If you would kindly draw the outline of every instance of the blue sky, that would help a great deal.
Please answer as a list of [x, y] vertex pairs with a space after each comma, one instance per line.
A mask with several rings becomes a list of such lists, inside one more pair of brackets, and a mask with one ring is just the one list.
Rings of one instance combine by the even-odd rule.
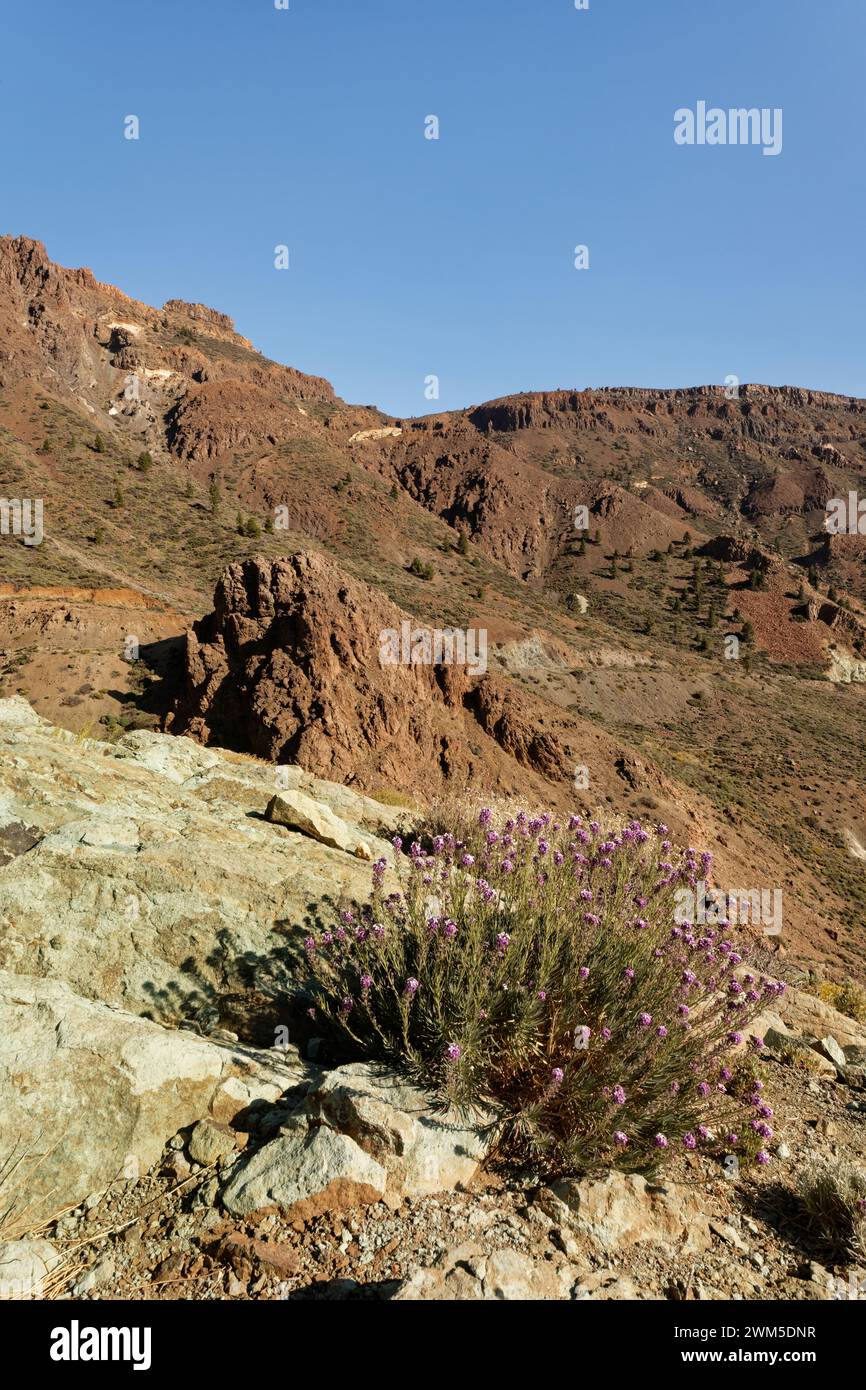
[[[594, 0], [584, 13], [570, 0], [295, 0], [282, 12], [269, 0], [150, 0], [144, 5], [104, 0], [43, 0], [6, 9], [0, 108], [0, 230], [39, 237], [61, 264], [80, 265], [149, 303], [184, 297], [224, 310], [267, 355], [330, 379], [343, 397], [402, 415], [428, 413], [424, 378], [440, 377], [440, 408], [459, 407], [522, 389], [625, 384], [661, 386], [740, 380], [798, 384], [865, 396], [866, 3], [850, 0]], [[673, 142], [674, 111], [702, 100], [719, 107], [782, 107], [784, 144], [776, 159], [751, 146], [679, 147]], [[140, 140], [123, 139], [124, 116], [140, 117]], [[574, 270], [575, 245], [589, 245], [590, 269]], [[273, 269], [277, 244], [290, 247], [290, 270]], [[423, 138], [427, 115], [440, 118], [440, 140]]]

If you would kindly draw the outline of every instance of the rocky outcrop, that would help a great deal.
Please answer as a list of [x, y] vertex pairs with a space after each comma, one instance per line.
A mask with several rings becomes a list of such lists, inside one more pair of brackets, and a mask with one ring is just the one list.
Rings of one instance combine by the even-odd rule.
[[[259, 999], [261, 1027], [273, 1027], [273, 1015], [290, 982], [293, 956], [289, 944], [311, 909], [326, 900], [367, 897], [370, 869], [357, 855], [394, 860], [389, 842], [400, 818], [388, 808], [291, 767], [275, 769], [250, 760], [225, 757], [185, 739], [139, 731], [112, 745], [78, 738], [41, 720], [23, 700], [0, 700], [0, 852], [8, 857], [0, 879], [0, 969], [62, 981], [82, 996], [166, 1021], [197, 1020], [200, 1027], [239, 1026], [232, 1001]], [[321, 818], [337, 818], [351, 838], [351, 853], [264, 818], [275, 791], [305, 796]]]
[[[238, 748], [273, 761], [299, 763], [315, 773], [363, 787], [433, 793], [448, 779], [473, 780], [504, 790], [524, 782], [519, 769], [560, 781], [568, 761], [555, 736], [539, 732], [530, 698], [515, 695], [499, 677], [477, 676], [470, 647], [442, 647], [441, 658], [413, 662], [403, 657], [403, 634], [427, 630], [372, 588], [348, 577], [323, 555], [303, 553], [275, 561], [256, 558], [228, 568], [217, 585], [213, 612], [195, 624], [187, 639], [186, 682], [170, 726], [205, 742]], [[381, 660], [392, 655], [389, 633], [393, 635], [397, 660]]]
[[227, 1126], [255, 1103], [271, 1105], [287, 1094], [303, 1093], [315, 1073], [294, 1054], [227, 1044], [162, 1026], [81, 997], [59, 981], [13, 975], [0, 971], [0, 1132], [3, 1136], [4, 1162], [18, 1161], [12, 1219], [19, 1211], [26, 1228], [118, 1182], [135, 1182], [155, 1164], [166, 1143], [176, 1132], [210, 1114]]

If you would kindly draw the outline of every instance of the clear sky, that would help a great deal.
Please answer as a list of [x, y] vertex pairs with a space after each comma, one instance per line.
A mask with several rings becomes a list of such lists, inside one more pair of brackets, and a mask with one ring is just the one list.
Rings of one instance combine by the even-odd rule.
[[[866, 158], [866, 2], [862, 0], [591, 0], [588, 12], [568, 0], [294, 0], [282, 11], [270, 0], [52, 0], [13, 4], [4, 6], [0, 126], [0, 230], [39, 237], [58, 262], [80, 265], [153, 305], [176, 296], [223, 309], [266, 355], [330, 379], [343, 397], [405, 416], [475, 403], [517, 390], [595, 385], [684, 385], [725, 380], [799, 384], [866, 396]], [[715, 107], [783, 108], [783, 149], [775, 158], [752, 146], [677, 146], [673, 112], [703, 100]], [[424, 398], [425, 377], [441, 378], [439, 406]], [[290, 270], [274, 270], [274, 247], [289, 246]], [[589, 246], [589, 270], [574, 269], [575, 245]], [[127, 115], [139, 116], [140, 139], [123, 138]], [[440, 119], [439, 141], [423, 138], [428, 115]]]

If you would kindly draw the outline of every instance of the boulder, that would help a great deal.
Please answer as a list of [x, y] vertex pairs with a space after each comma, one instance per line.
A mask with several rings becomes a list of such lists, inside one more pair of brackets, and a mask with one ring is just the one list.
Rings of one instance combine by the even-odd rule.
[[389, 1190], [408, 1197], [467, 1187], [474, 1177], [490, 1146], [489, 1115], [479, 1114], [474, 1125], [452, 1113], [434, 1111], [428, 1095], [385, 1068], [359, 1063], [340, 1067], [324, 1076], [307, 1096], [307, 1111], [349, 1136], [387, 1170]]
[[700, 1195], [694, 1190], [678, 1183], [650, 1184], [640, 1175], [612, 1172], [603, 1178], [561, 1179], [552, 1185], [551, 1192], [569, 1209], [576, 1231], [590, 1237], [606, 1250], [620, 1249], [649, 1241], [679, 1253], [698, 1253], [711, 1247], [711, 1233]]
[[866, 1028], [812, 994], [789, 986], [785, 994], [777, 1003], [777, 1008], [788, 1026], [800, 1034], [821, 1038], [831, 1035], [844, 1048], [850, 1045], [866, 1047]]
[[222, 1192], [222, 1204], [234, 1216], [243, 1216], [277, 1207], [299, 1219], [306, 1220], [327, 1211], [337, 1211], [376, 1202], [384, 1196], [387, 1179], [385, 1169], [366, 1153], [350, 1138], [323, 1125], [313, 1126], [300, 1122], [238, 1163]]
[[844, 1070], [847, 1064], [846, 1055], [842, 1048], [832, 1035], [828, 1035], [819, 1041], [816, 1048], [821, 1054], [832, 1062], [840, 1072]]
[[324, 844], [353, 855], [357, 858], [372, 859], [372, 852], [368, 841], [326, 806], [315, 801], [302, 791], [294, 790], [274, 795], [267, 807], [266, 820], [300, 832]]
[[817, 1076], [836, 1078], [837, 1068], [833, 1062], [811, 1045], [807, 1039], [792, 1033], [787, 1028], [782, 1032], [775, 1028], [769, 1028], [764, 1035], [764, 1044], [768, 1052], [780, 1060], [788, 1060]]

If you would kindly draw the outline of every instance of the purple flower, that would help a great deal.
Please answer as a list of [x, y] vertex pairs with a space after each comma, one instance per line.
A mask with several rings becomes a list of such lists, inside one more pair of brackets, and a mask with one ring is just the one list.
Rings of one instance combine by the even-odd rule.
[[627, 1136], [622, 1130], [616, 1130], [613, 1135], [613, 1139], [615, 1144], [620, 1147], [626, 1147], [629, 1141]]
[[537, 992], [537, 996], [540, 1001], [545, 1001], [547, 997], [547, 992], [544, 990], [540, 990]]
[[373, 984], [373, 980], [371, 976], [365, 973], [361, 977], [360, 983], [362, 992], [364, 995], [369, 991]]
[[457, 925], [453, 920], [449, 919], [444, 922], [442, 930], [442, 935], [447, 939], [452, 939], [457, 933]]
[[564, 1070], [558, 1067], [552, 1068], [551, 1077], [552, 1083], [557, 1086], [561, 1084], [564, 1078]]
[[766, 1166], [770, 1161], [770, 1154], [765, 1150], [760, 1150], [756, 1155], [756, 1162], [761, 1166]]
[[404, 995], [411, 997], [416, 993], [419, 987], [419, 983], [417, 979], [413, 977], [409, 977], [405, 982], [403, 989]]
[[511, 939], [508, 933], [504, 932], [497, 933], [495, 940], [497, 950], [500, 955], [504, 955], [507, 949]]
[[685, 1147], [690, 1150], [694, 1150], [697, 1146], [697, 1139], [693, 1133], [689, 1132], [683, 1136], [683, 1142]]
[[726, 1137], [726, 1143], [732, 1148], [736, 1148], [739, 1142], [739, 1137], [735, 1132], [731, 1132]]
[[450, 1043], [446, 1050], [446, 1056], [447, 1060], [453, 1063], [459, 1061], [461, 1054], [461, 1047], [456, 1043]]
[[487, 807], [480, 809], [479, 816], [479, 826], [484, 827], [490, 825], [493, 817], [493, 813], [491, 809]]
[[638, 1017], [638, 1021], [641, 1027], [649, 1027], [652, 1023], [652, 1016], [646, 1012], [642, 1012]]
[[710, 1086], [706, 1081], [702, 1081], [698, 1086], [698, 1092], [703, 1098], [710, 1094]]
[[613, 1089], [612, 1095], [614, 1100], [617, 1105], [623, 1105], [626, 1100], [626, 1095], [623, 1087], [618, 1084]]
[[656, 1030], [656, 1034], [661, 1038], [666, 1037], [668, 1032], [667, 1028], [663, 1025], [659, 1025]]
[[588, 978], [590, 972], [589, 967], [583, 966], [579, 968], [578, 974], [580, 978], [584, 979]]
[[738, 1032], [732, 1032], [728, 1034], [728, 1041], [733, 1045], [739, 1045], [742, 1041], [742, 1034]]
[[635, 979], [635, 972], [633, 967], [627, 967], [624, 972], [625, 977], [630, 980]]
[[309, 954], [313, 954], [316, 950], [316, 942], [314, 937], [310, 936], [304, 940], [304, 949]]
[[665, 1149], [668, 1147], [668, 1140], [663, 1134], [659, 1133], [654, 1136], [653, 1144], [656, 1148]]

